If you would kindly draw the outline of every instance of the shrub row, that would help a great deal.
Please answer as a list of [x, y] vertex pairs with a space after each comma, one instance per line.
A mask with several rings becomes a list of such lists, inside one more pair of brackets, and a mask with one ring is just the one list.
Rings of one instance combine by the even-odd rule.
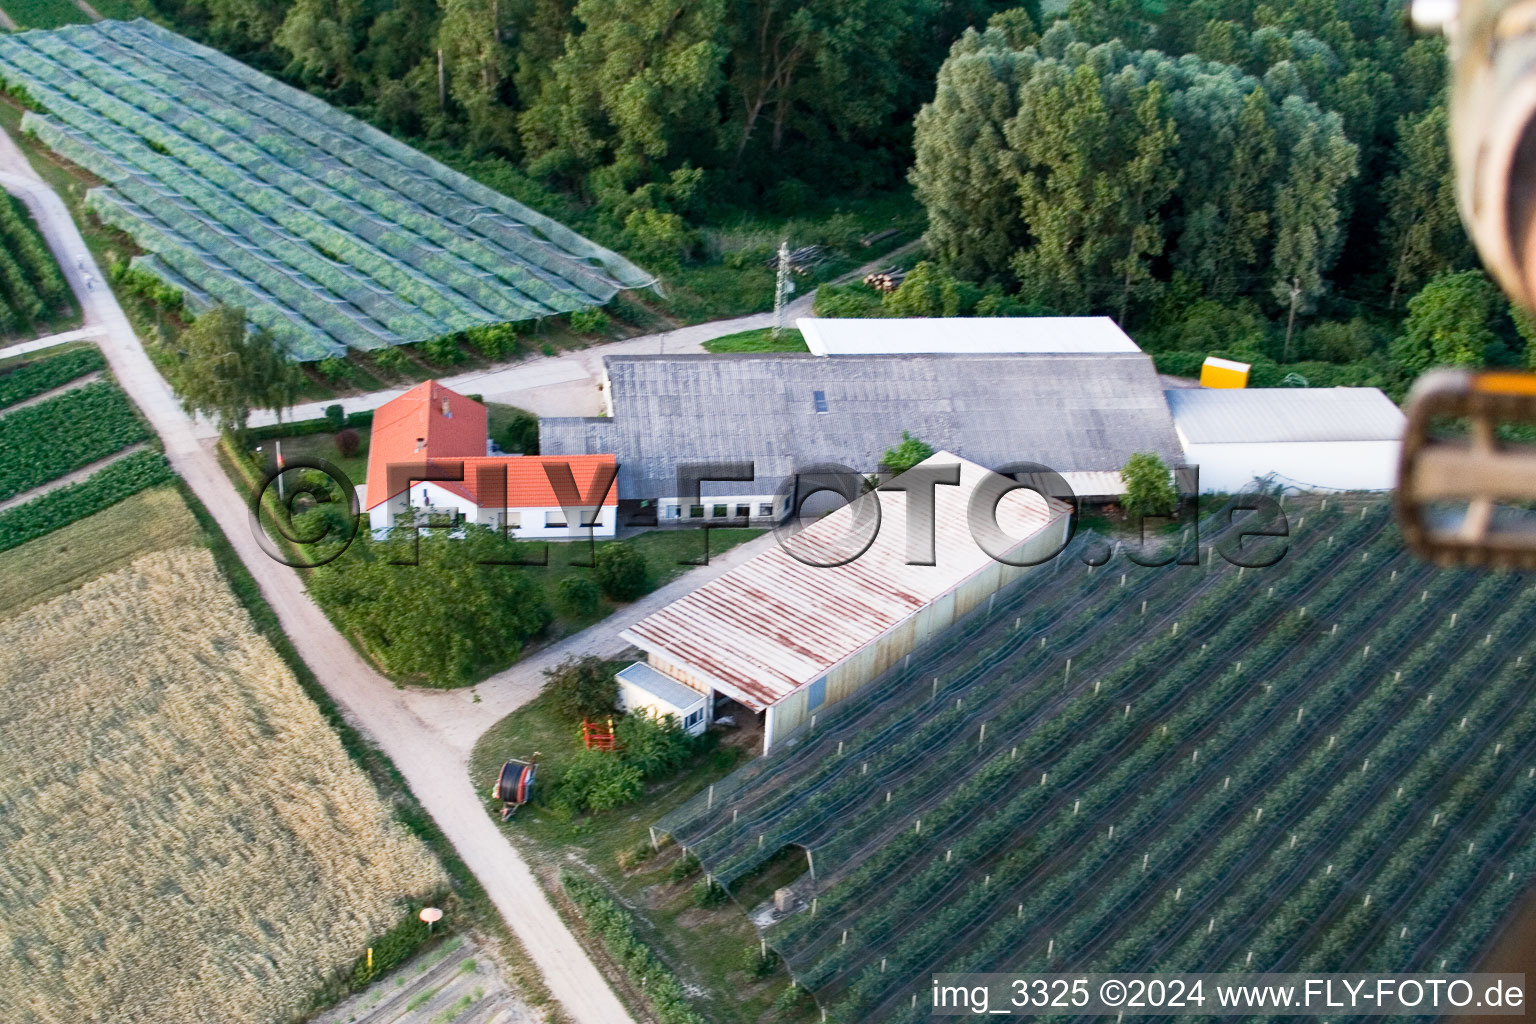
[[82, 482], [54, 490], [32, 501], [0, 512], [0, 550], [5, 550], [89, 516], [147, 488], [169, 482], [175, 478], [163, 455], [155, 451], [136, 452], [102, 469]]
[[0, 500], [46, 483], [150, 437], [150, 432], [122, 391], [109, 381], [99, 381], [0, 418]]
[[100, 350], [94, 347], [86, 347], [53, 355], [23, 364], [0, 376], [0, 408], [8, 407], [63, 385], [83, 375], [104, 369], [106, 364]]
[[610, 956], [621, 965], [632, 982], [641, 987], [652, 1011], [661, 1024], [707, 1024], [706, 1019], [689, 1005], [680, 981], [636, 934], [633, 916], [607, 895], [599, 884], [565, 870], [561, 876], [562, 887], [577, 909], [579, 914]]

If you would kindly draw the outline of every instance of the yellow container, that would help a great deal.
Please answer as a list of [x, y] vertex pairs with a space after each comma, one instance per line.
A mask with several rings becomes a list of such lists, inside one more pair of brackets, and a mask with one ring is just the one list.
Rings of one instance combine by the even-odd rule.
[[1247, 387], [1251, 365], [1212, 356], [1206, 359], [1202, 367], [1200, 382], [1203, 387], [1217, 389], [1241, 389]]

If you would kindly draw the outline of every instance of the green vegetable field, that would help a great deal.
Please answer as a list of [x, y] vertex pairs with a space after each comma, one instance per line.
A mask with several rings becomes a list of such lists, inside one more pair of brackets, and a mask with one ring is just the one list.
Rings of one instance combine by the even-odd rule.
[[94, 347], [86, 347], [51, 355], [44, 355], [14, 368], [0, 373], [0, 408], [7, 407], [52, 390], [88, 373], [104, 369], [106, 364], [100, 350]]
[[12, 196], [0, 194], [0, 336], [42, 333], [42, 328], [72, 308], [72, 300], [69, 290], [52, 256], [24, 207]]
[[658, 823], [726, 885], [747, 878], [788, 844], [808, 849], [815, 872], [801, 909], [766, 927], [765, 937], [835, 1021], [916, 1021], [933, 972], [1103, 970], [1407, 971], [1470, 968], [1536, 871], [1536, 640], [1527, 627], [1536, 611], [1536, 580], [1526, 574], [1437, 571], [1405, 553], [1384, 501], [1337, 499], [1287, 504], [1292, 535], [1287, 556], [1271, 569], [1238, 569], [1215, 557], [1195, 566], [1139, 567], [1120, 557], [1091, 572], [1074, 557], [1032, 573], [893, 674], [827, 713], [795, 742], [751, 764]]
[[45, 483], [149, 438], [151, 434], [122, 391], [109, 381], [97, 381], [0, 417], [0, 501]]
[[105, 222], [124, 231], [153, 256], [135, 263], [181, 291], [195, 306], [213, 301], [243, 308], [252, 322], [276, 334], [295, 358], [306, 360], [446, 336], [479, 325], [536, 318], [602, 305], [622, 289], [649, 286], [652, 276], [565, 227], [455, 172], [314, 98], [144, 20], [76, 26], [0, 37], [0, 79], [32, 102], [23, 127], [63, 156], [111, 183], [88, 194], [86, 206]]

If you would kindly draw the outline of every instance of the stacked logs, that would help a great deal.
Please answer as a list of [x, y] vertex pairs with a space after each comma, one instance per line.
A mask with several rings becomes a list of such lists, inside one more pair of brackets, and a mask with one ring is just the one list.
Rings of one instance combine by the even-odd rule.
[[897, 267], [890, 267], [867, 274], [863, 280], [865, 285], [882, 292], [893, 292], [901, 285], [905, 278], [907, 273], [905, 269]]

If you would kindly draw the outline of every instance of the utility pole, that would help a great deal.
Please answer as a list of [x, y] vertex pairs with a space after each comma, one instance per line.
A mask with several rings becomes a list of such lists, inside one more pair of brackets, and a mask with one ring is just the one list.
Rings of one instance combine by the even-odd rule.
[[777, 338], [782, 332], [785, 326], [785, 318], [784, 309], [786, 296], [793, 287], [790, 277], [790, 269], [789, 265], [790, 253], [786, 239], [782, 240], [779, 248], [775, 299], [773, 337]]
[[1290, 307], [1286, 339], [1284, 349], [1284, 359], [1288, 364], [1291, 359], [1291, 351], [1292, 337], [1300, 292], [1299, 277], [1293, 277], [1290, 293]]

